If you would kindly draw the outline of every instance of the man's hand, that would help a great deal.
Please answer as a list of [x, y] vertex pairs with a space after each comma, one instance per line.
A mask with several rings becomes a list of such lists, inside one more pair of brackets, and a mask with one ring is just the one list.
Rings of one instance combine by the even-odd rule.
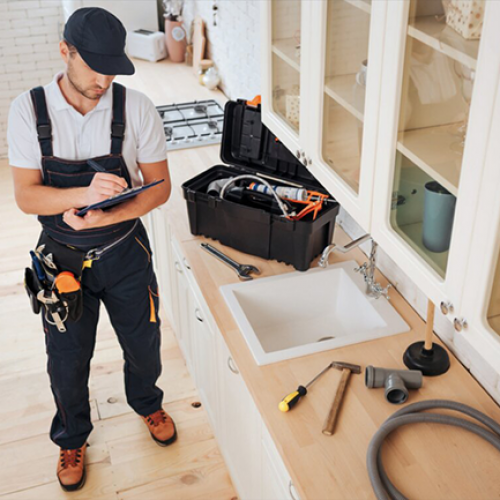
[[116, 175], [107, 173], [99, 173], [101, 172], [95, 174], [90, 185], [87, 189], [86, 198], [87, 201], [86, 206], [103, 201], [114, 195], [118, 194], [126, 188], [128, 187], [125, 179]]
[[63, 221], [76, 231], [93, 228], [102, 227], [113, 224], [109, 213], [107, 213], [101, 210], [90, 210], [82, 217], [76, 215], [77, 209], [72, 208], [63, 213]]

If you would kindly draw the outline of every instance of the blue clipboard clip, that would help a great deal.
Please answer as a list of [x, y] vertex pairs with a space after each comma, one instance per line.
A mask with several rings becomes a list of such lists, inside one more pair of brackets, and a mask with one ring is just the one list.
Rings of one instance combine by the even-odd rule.
[[163, 179], [152, 182], [146, 185], [140, 186], [134, 188], [126, 189], [120, 193], [107, 199], [97, 203], [88, 206], [77, 211], [75, 215], [83, 217], [88, 211], [93, 210], [101, 209], [110, 208], [136, 196], [149, 189], [165, 181]]

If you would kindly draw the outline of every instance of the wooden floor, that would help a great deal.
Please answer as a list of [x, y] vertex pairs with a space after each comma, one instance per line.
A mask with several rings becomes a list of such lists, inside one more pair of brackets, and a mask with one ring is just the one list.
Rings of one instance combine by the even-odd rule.
[[22, 283], [24, 267], [28, 265], [29, 253], [39, 233], [39, 225], [35, 218], [21, 213], [15, 204], [10, 171], [6, 160], [0, 160], [0, 333], [0, 498], [50, 500], [61, 498], [102, 500], [107, 499], [230, 499], [236, 496], [203, 407], [195, 408], [192, 404], [198, 401], [198, 396], [173, 333], [163, 315], [162, 342], [163, 372], [158, 384], [165, 391], [164, 408], [173, 418], [178, 428], [178, 441], [166, 448], [161, 448], [152, 441], [144, 424], [126, 403], [123, 385], [122, 353], [104, 309], [99, 325], [96, 349], [91, 368], [90, 393], [94, 430], [90, 436], [87, 463], [88, 478], [85, 487], [77, 493], [65, 494], [60, 488], [55, 473], [59, 449], [49, 439], [48, 432], [55, 409], [46, 372], [46, 355], [40, 317], [31, 313]]

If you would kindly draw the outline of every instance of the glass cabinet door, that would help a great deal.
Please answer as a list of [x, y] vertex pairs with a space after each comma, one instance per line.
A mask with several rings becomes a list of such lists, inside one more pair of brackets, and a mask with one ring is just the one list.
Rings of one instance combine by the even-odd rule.
[[300, 129], [300, 85], [301, 63], [301, 30], [302, 2], [298, 0], [272, 0], [271, 9], [271, 74], [272, 84], [271, 88], [272, 96], [272, 109], [298, 136]]
[[371, 4], [368, 0], [338, 0], [327, 2], [326, 14], [327, 18], [325, 58], [323, 62], [325, 70], [324, 79], [322, 138], [321, 152], [323, 163], [336, 172], [355, 194], [359, 193], [360, 180], [361, 158], [368, 66], [368, 50], [370, 34]]
[[[401, 94], [399, 113], [390, 219], [392, 228], [441, 278], [445, 278], [448, 266], [450, 245], [461, 178], [465, 144], [468, 131], [468, 120], [473, 94], [484, 12], [484, 3], [476, 1], [461, 2], [463, 11], [458, 12], [451, 2], [430, 2], [426, 0], [411, 0], [406, 35]], [[447, 13], [443, 6], [449, 6]]]

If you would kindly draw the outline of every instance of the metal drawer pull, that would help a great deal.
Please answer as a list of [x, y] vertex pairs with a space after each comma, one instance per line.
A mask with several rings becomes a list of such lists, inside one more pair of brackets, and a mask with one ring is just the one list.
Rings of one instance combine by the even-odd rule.
[[188, 270], [191, 270], [191, 268], [188, 263], [186, 259], [187, 258], [183, 258], [183, 262], [185, 266]]
[[174, 265], [177, 271], [181, 274], [183, 273], [182, 267], [180, 263], [177, 261], [175, 261]]
[[229, 355], [227, 362], [229, 368], [233, 373], [238, 374], [239, 374], [239, 372], [234, 365], [234, 362], [230, 356]]
[[461, 332], [463, 330], [467, 329], [468, 326], [467, 321], [463, 318], [455, 318], [454, 321], [454, 327], [457, 332]]
[[203, 322], [204, 320], [199, 309], [197, 307], [195, 310], [195, 315], [196, 319], [200, 322]]
[[292, 492], [296, 489], [295, 488], [291, 480], [289, 482], [289, 492], [292, 499], [293, 500], [299, 500], [298, 497]]

